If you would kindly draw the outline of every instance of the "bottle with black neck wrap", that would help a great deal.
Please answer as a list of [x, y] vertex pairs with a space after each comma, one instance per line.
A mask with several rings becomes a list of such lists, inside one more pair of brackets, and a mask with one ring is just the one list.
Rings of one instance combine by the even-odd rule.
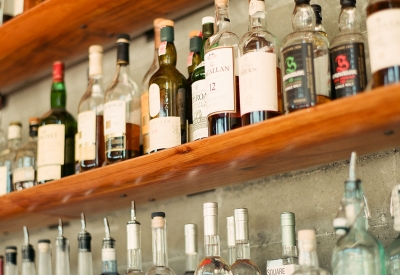
[[81, 232], [78, 233], [78, 275], [93, 275], [92, 253], [91, 250], [91, 242], [92, 238], [90, 233], [86, 231], [86, 222], [85, 217], [83, 213], [81, 213], [81, 226], [82, 224]]
[[107, 218], [104, 218], [105, 232], [105, 238], [103, 238], [103, 245], [101, 254], [102, 256], [102, 275], [119, 275], [118, 270], [117, 260], [116, 256], [115, 239], [111, 237], [110, 230], [110, 229]]
[[59, 235], [56, 238], [55, 244], [56, 248], [56, 253], [55, 251], [56, 256], [55, 269], [55, 275], [70, 275], [70, 257], [69, 255], [70, 251], [69, 240], [65, 237], [63, 235], [63, 226], [62, 221], [60, 218], [58, 228]]

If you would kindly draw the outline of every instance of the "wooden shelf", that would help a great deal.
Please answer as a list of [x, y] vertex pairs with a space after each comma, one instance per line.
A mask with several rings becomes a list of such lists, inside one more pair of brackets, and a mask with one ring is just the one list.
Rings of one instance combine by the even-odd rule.
[[137, 35], [145, 31], [152, 29], [153, 19], [159, 17], [165, 17], [171, 19], [175, 19], [213, 3], [213, 0], [159, 0], [155, 1], [137, 0], [48, 0], [5, 23], [0, 29], [0, 36], [2, 40], [0, 44], [0, 93], [8, 93], [20, 88], [42, 77], [50, 75], [53, 61], [62, 60], [69, 66], [87, 57], [88, 46], [98, 43], [107, 49], [115, 44], [115, 34], [122, 33], [128, 33], [132, 35]]
[[2, 209], [0, 213], [0, 232], [10, 231], [26, 225], [30, 228], [56, 223], [59, 217], [66, 219], [78, 218], [82, 211], [89, 215], [129, 207], [131, 199], [141, 203], [194, 193], [277, 174], [320, 165], [350, 158], [350, 152], [354, 150], [363, 155], [400, 146], [400, 113], [398, 105], [400, 101], [400, 85], [394, 85], [293, 113], [254, 125], [243, 127], [221, 135], [189, 143], [153, 154], [144, 156], [77, 175], [70, 176], [53, 182], [5, 195], [0, 198]]

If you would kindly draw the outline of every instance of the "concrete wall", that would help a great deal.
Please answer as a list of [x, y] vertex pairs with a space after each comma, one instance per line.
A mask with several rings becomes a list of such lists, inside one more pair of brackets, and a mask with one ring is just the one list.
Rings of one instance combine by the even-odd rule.
[[[250, 231], [252, 243], [252, 257], [265, 274], [265, 260], [281, 257], [279, 214], [284, 211], [292, 211], [296, 213], [297, 229], [315, 228], [317, 233], [319, 259], [321, 266], [330, 270], [331, 252], [336, 240], [332, 227], [332, 220], [335, 216], [343, 191], [343, 184], [348, 172], [348, 162], [344, 161], [302, 171], [293, 172], [217, 189], [212, 192], [189, 197], [184, 196], [162, 201], [151, 202], [138, 206], [138, 219], [142, 224], [142, 239], [144, 270], [150, 268], [152, 259], [151, 244], [150, 213], [156, 211], [166, 211], [168, 225], [168, 242], [169, 264], [177, 274], [183, 274], [185, 267], [183, 229], [184, 223], [197, 223], [199, 228], [199, 256], [203, 256], [203, 238], [202, 203], [214, 200], [219, 203], [222, 256], [227, 256], [225, 218], [233, 214], [235, 208], [248, 207], [250, 215]], [[369, 229], [387, 246], [397, 235], [392, 228], [392, 220], [389, 213], [390, 189], [399, 181], [399, 153], [395, 149], [360, 158], [358, 167], [360, 177], [364, 182], [364, 187], [372, 213]], [[28, 135], [27, 122], [30, 116], [42, 116], [50, 107], [50, 94], [51, 78], [49, 77], [9, 96], [7, 106], [3, 112], [2, 128], [5, 129], [10, 121], [21, 120], [24, 125], [23, 136], [26, 141]], [[98, 275], [101, 271], [101, 242], [104, 235], [103, 217], [109, 217], [112, 235], [117, 239], [118, 259], [120, 273], [124, 273], [126, 266], [126, 240], [125, 225], [130, 216], [128, 204], [124, 210], [87, 217], [88, 230], [93, 236], [94, 270]], [[186, 59], [189, 52], [188, 32], [193, 29], [200, 29], [202, 16], [215, 14], [212, 5], [176, 21], [175, 32], [175, 42], [178, 52], [178, 69], [187, 76]], [[294, 5], [293, 0], [267, 0], [269, 30], [281, 39], [291, 31], [291, 15]], [[134, 38], [131, 44], [131, 70], [135, 81], [140, 84], [143, 77], [152, 60], [153, 50], [153, 41], [148, 41], [145, 35]], [[85, 61], [67, 69], [66, 80], [68, 97], [67, 108], [76, 118], [78, 103], [86, 88], [86, 74], [87, 62]], [[247, 0], [231, 0], [230, 12], [233, 31], [240, 37], [247, 31]], [[339, 0], [321, 0], [312, 2], [321, 4], [323, 8], [323, 23], [331, 39], [337, 34], [337, 20], [339, 12]], [[77, 274], [77, 234], [80, 229], [80, 221], [72, 221], [65, 229], [65, 236], [71, 240], [71, 274]], [[109, 82], [114, 75], [116, 49], [105, 52], [104, 63], [105, 83]], [[31, 243], [36, 245], [40, 238], [50, 238], [54, 241], [58, 231], [47, 228], [45, 223], [40, 229], [31, 230]], [[20, 232], [0, 236], [0, 252], [4, 251], [4, 246], [12, 245], [22, 246], [22, 227]], [[361, 11], [366, 8], [367, 0], [360, 0], [357, 5]]]

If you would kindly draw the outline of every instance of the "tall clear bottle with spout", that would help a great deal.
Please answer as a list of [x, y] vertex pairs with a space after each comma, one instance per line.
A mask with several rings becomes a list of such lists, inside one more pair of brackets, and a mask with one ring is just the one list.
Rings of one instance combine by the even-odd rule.
[[81, 232], [78, 233], [78, 275], [93, 275], [93, 265], [92, 260], [91, 243], [92, 237], [90, 233], [86, 231], [86, 222], [85, 217], [83, 213], [81, 213]]
[[131, 218], [129, 222], [128, 220], [127, 227], [127, 245], [128, 265], [126, 275], [144, 275], [142, 268], [141, 244], [141, 225], [136, 219], [136, 210], [135, 203], [136, 202], [132, 201], [131, 212]]
[[40, 275], [52, 275], [52, 260], [51, 241], [48, 239], [42, 239], [38, 241], [38, 265], [37, 274]]
[[104, 218], [105, 232], [105, 238], [103, 238], [103, 245], [101, 254], [102, 256], [102, 275], [119, 275], [117, 261], [115, 243], [115, 239], [111, 237], [110, 230], [110, 229], [107, 218]]
[[23, 227], [24, 235], [24, 243], [22, 246], [22, 275], [36, 275], [35, 256], [35, 251], [33, 247], [29, 242], [29, 235], [28, 230], [26, 226]]
[[[400, 274], [400, 235], [387, 247], [387, 271], [388, 275], [396, 275]], [[398, 232], [400, 231], [400, 185], [395, 185], [392, 190], [391, 203], [391, 208], [390, 206], [391, 213], [394, 218], [394, 230]]]
[[55, 244], [56, 248], [55, 255], [56, 253], [55, 271], [55, 275], [70, 275], [70, 260], [69, 255], [70, 251], [69, 240], [65, 237], [63, 235], [63, 226], [62, 221], [60, 218], [58, 228], [59, 235], [56, 238]]

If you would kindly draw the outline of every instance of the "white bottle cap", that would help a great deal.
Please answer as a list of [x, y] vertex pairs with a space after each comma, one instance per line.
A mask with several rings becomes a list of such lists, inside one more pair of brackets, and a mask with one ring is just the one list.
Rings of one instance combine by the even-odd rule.
[[202, 20], [202, 25], [209, 23], [213, 23], [215, 22], [215, 18], [211, 16], [205, 16], [207, 17], [203, 17]]
[[99, 75], [103, 74], [102, 70], [103, 56], [103, 47], [99, 45], [93, 45], [89, 47], [89, 76]]

